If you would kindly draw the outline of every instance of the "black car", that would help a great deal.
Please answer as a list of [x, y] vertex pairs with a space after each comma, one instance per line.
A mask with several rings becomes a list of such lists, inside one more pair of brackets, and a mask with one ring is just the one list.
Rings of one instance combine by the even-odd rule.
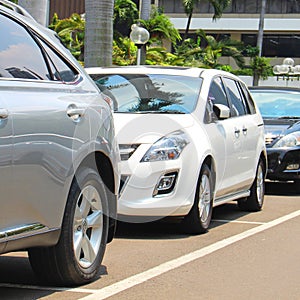
[[268, 169], [267, 178], [271, 180], [288, 181], [294, 181], [296, 189], [300, 191], [300, 89], [295, 88], [273, 87], [251, 87], [250, 89], [251, 93], [259, 108], [263, 117], [265, 125], [265, 135], [268, 157]]

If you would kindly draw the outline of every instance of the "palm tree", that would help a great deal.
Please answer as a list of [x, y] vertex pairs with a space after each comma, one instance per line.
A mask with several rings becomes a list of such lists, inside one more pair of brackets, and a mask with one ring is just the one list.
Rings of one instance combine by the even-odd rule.
[[[201, 1], [202, 0], [182, 0], [182, 1], [186, 15], [187, 13], [188, 19], [187, 24], [184, 36], [184, 39], [186, 39], [188, 34], [191, 21], [194, 9], [195, 4]], [[208, 0], [208, 1], [213, 7], [214, 11], [213, 20], [217, 20], [216, 19], [221, 17], [223, 12], [226, 8], [231, 2], [231, 0]]]
[[33, 16], [36, 21], [44, 26], [48, 26], [49, 16], [49, 0], [18, 0], [18, 4], [24, 8]]
[[113, 34], [113, 20], [114, 4], [114, 0], [85, 0], [85, 16], [86, 20], [85, 35], [85, 40], [84, 61], [85, 67], [100, 66], [110, 66], [112, 63], [112, 56]]
[[[197, 39], [197, 43], [190, 39], [186, 39], [176, 50], [177, 57], [182, 57], [185, 59], [185, 63], [195, 66], [201, 67], [212, 68], [219, 68], [222, 66], [218, 63], [218, 59], [222, 56], [228, 56], [233, 58], [239, 67], [242, 67], [244, 64], [244, 58], [242, 54], [242, 49], [243, 45], [242, 42], [232, 40], [228, 38], [217, 41], [212, 35], [207, 35], [202, 29], [197, 32], [198, 41]], [[202, 40], [206, 44], [205, 48], [200, 46]]]

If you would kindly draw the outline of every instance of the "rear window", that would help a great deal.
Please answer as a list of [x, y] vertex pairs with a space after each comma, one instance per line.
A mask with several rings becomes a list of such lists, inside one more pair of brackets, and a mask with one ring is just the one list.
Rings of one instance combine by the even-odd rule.
[[269, 91], [267, 90], [263, 91], [255, 90], [251, 90], [252, 96], [260, 110], [263, 117], [268, 118], [300, 118], [300, 93], [292, 91], [289, 92], [285, 91]]
[[182, 76], [164, 75], [153, 75], [149, 74], [145, 75], [130, 74], [114, 75], [103, 75], [95, 74], [90, 77], [92, 77], [102, 92], [112, 99], [114, 106], [114, 111], [122, 113], [145, 113], [149, 112], [154, 113], [191, 113], [195, 108], [201, 88], [202, 78], [194, 78]]

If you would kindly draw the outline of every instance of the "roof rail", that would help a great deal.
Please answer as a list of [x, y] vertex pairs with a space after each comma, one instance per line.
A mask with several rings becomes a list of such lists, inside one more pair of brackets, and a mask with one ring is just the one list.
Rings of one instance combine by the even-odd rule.
[[6, 0], [0, 0], [0, 5], [1, 5], [10, 9], [16, 12], [33, 20], [35, 20], [25, 9], [18, 5], [10, 1]]

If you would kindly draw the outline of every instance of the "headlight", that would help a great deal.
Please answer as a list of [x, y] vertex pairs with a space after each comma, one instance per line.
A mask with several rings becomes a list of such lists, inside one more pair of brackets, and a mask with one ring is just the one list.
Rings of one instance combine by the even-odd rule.
[[158, 161], [173, 160], [178, 158], [185, 147], [189, 142], [187, 135], [183, 131], [179, 130], [168, 135], [160, 139], [152, 145], [152, 146], [146, 153], [140, 162], [149, 162]]
[[291, 133], [283, 137], [276, 142], [272, 147], [277, 148], [281, 148], [290, 147], [299, 146], [300, 144], [300, 131], [296, 131], [296, 132]]

